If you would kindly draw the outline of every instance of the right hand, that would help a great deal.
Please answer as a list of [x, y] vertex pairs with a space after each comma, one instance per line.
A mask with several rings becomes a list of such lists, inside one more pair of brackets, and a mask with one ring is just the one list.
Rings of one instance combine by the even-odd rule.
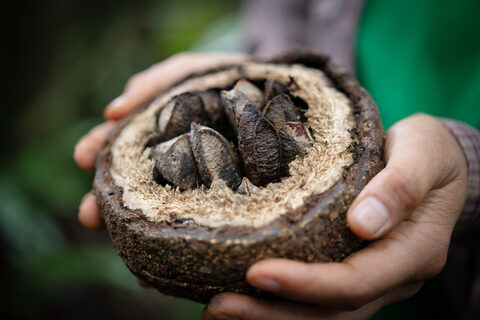
[[467, 191], [468, 173], [467, 162], [461, 147], [450, 131], [439, 119], [426, 115], [413, 115], [393, 125], [386, 133], [384, 152], [385, 167], [367, 184], [347, 211], [347, 222], [351, 230], [359, 237], [373, 241], [341, 262], [321, 263], [307, 263], [282, 259], [267, 259], [256, 263], [250, 267], [246, 274], [246, 279], [250, 285], [284, 297], [283, 301], [265, 301], [233, 293], [224, 293], [212, 299], [203, 313], [202, 319], [263, 319], [368, 319], [378, 310], [391, 303], [408, 298], [415, 294], [426, 280], [438, 274], [445, 265], [452, 232], [464, 204]]
[[[191, 53], [187, 52], [177, 54], [163, 61], [153, 65], [147, 69], [131, 77], [128, 81], [122, 94], [111, 102], [105, 109], [104, 116], [107, 121], [95, 127], [79, 140], [75, 147], [74, 158], [79, 167], [87, 171], [94, 171], [97, 153], [103, 145], [106, 135], [115, 126], [115, 121], [122, 118], [133, 110], [151, 100], [157, 95], [166, 90], [189, 74], [218, 66], [248, 60], [247, 56], [242, 54], [210, 53]], [[87, 193], [83, 198], [79, 207], [78, 218], [81, 224], [86, 228], [92, 230], [98, 230], [103, 228], [104, 224], [97, 206], [95, 196], [91, 193]]]

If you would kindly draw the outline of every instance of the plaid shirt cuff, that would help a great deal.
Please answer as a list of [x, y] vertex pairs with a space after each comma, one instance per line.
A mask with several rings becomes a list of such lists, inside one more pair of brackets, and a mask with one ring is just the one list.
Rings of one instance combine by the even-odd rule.
[[459, 219], [459, 223], [474, 224], [469, 226], [472, 227], [473, 225], [480, 226], [480, 131], [466, 124], [456, 121], [448, 119], [441, 119], [444, 124], [456, 138], [463, 150], [467, 161], [468, 169], [468, 188], [466, 201], [461, 215]]

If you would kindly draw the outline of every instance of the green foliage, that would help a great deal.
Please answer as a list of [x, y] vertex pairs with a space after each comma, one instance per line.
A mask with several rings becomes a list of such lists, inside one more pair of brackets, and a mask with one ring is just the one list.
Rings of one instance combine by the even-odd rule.
[[[22, 83], [10, 93], [20, 105], [8, 109], [7, 116], [2, 119], [2, 126], [11, 138], [5, 145], [6, 156], [0, 157], [0, 236], [3, 259], [6, 263], [2, 270], [1, 280], [5, 286], [1, 298], [6, 304], [18, 317], [46, 318], [47, 305], [57, 303], [58, 293], [86, 286], [108, 288], [114, 297], [120, 292], [137, 300], [139, 310], [146, 294], [136, 283], [134, 278], [115, 253], [106, 234], [95, 234], [81, 228], [76, 221], [77, 208], [82, 196], [90, 190], [93, 175], [77, 168], [72, 158], [74, 146], [77, 140], [91, 128], [102, 121], [101, 116], [105, 105], [122, 91], [124, 84], [131, 75], [177, 52], [193, 48], [200, 50], [239, 50], [241, 38], [236, 30], [236, 1], [195, 1], [177, 0], [132, 2], [122, 1], [93, 2], [76, 0], [67, 2], [55, 1], [36, 6], [39, 15], [32, 18], [29, 7], [22, 11], [29, 24], [29, 35], [24, 46], [38, 49], [25, 51], [17, 57], [19, 65], [29, 66], [30, 72], [22, 77]], [[163, 302], [157, 308], [169, 308], [167, 313], [175, 319], [198, 318], [202, 306], [182, 300], [164, 298], [156, 292], [148, 294]], [[101, 308], [117, 308], [112, 304]]]

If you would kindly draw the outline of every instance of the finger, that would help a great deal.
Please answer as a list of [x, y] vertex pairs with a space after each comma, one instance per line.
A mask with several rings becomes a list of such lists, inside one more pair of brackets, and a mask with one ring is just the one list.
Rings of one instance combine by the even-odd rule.
[[156, 64], [144, 71], [132, 77], [128, 82], [122, 95], [112, 101], [107, 107], [104, 114], [105, 118], [111, 120], [116, 120], [121, 118], [138, 107], [150, 101], [161, 92], [167, 89], [189, 74], [210, 68], [244, 60], [246, 59], [246, 55], [240, 54], [205, 53], [184, 53], [175, 55], [168, 59], [160, 63]]
[[[270, 259], [258, 262], [247, 271], [246, 279], [252, 286], [275, 293], [290, 299], [304, 302], [335, 306], [348, 309], [358, 307], [376, 299], [395, 288], [409, 282], [423, 280], [415, 271], [427, 261], [435, 259], [430, 255], [436, 255], [435, 250], [431, 254], [420, 247], [413, 246], [421, 235], [422, 230], [409, 230], [411, 244], [405, 245], [402, 241], [385, 239], [373, 243], [339, 263], [305, 263], [283, 259]], [[426, 246], [434, 246], [435, 238], [430, 243], [426, 242]], [[427, 278], [431, 275], [426, 274], [421, 276]], [[404, 228], [411, 227], [409, 223]]]
[[74, 159], [78, 166], [87, 171], [94, 171], [95, 169], [96, 157], [98, 152], [102, 147], [105, 141], [105, 139], [108, 133], [114, 126], [116, 122], [110, 121], [100, 124], [93, 128], [84, 136], [79, 140], [75, 147], [74, 152]]
[[122, 118], [129, 113], [139, 107], [147, 103], [153, 99], [158, 92], [162, 91], [162, 87], [148, 82], [146, 77], [145, 80], [145, 87], [137, 91], [133, 90], [125, 92], [121, 95], [108, 104], [104, 112], [104, 118], [108, 120], [117, 120]]
[[244, 320], [251, 319], [260, 319], [264, 320], [273, 319], [279, 320], [288, 319], [319, 319], [320, 308], [313, 306], [287, 301], [276, 302], [266, 301], [238, 294], [230, 293], [226, 293], [214, 297], [202, 313], [202, 320], [240, 319]]
[[102, 219], [98, 208], [96, 202], [96, 197], [91, 193], [87, 193], [83, 198], [79, 207], [78, 218], [81, 224], [86, 228], [92, 230], [99, 230], [105, 227], [103, 219]]
[[447, 176], [448, 172], [445, 168], [445, 161], [441, 155], [442, 137], [438, 137], [438, 121], [426, 116], [417, 116], [401, 122], [387, 132], [385, 151], [386, 167], [371, 180], [352, 205], [347, 214], [347, 222], [351, 230], [362, 238], [371, 240], [379, 238], [388, 232], [396, 225], [410, 215], [413, 210], [422, 202], [428, 192], [441, 183]]
[[274, 319], [278, 320], [287, 319], [301, 319], [305, 320], [312, 319], [340, 319], [344, 320], [367, 319], [377, 312], [380, 308], [391, 303], [408, 298], [417, 292], [421, 288], [421, 283], [416, 283], [401, 287], [380, 298], [361, 307], [354, 311], [347, 311], [329, 308], [289, 301], [265, 301], [237, 294], [229, 293], [224, 294], [214, 297], [208, 306], [202, 311], [202, 320], [217, 319], [237, 319], [250, 320], [260, 319], [265, 320]]

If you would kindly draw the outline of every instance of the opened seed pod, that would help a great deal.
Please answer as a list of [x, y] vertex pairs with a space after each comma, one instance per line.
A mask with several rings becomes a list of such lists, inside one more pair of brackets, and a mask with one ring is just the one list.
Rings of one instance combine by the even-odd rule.
[[325, 57], [312, 54], [288, 55], [269, 61], [251, 61], [223, 67], [190, 76], [126, 119], [112, 132], [98, 158], [94, 189], [102, 215], [116, 250], [133, 273], [165, 294], [206, 302], [214, 295], [223, 292], [235, 292], [266, 298], [273, 296], [247, 285], [245, 277], [248, 267], [264, 258], [279, 257], [308, 262], [340, 261], [363, 246], [363, 241], [350, 232], [346, 223], [346, 210], [365, 185], [382, 167], [383, 131], [376, 106], [367, 92], [343, 69], [331, 65]]

